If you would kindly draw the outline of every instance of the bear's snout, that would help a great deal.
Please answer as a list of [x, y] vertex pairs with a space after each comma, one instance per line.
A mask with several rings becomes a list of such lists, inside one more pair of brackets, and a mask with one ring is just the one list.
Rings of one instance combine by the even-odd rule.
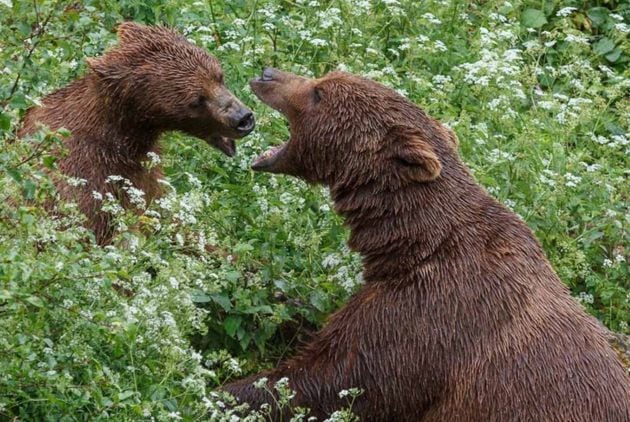
[[255, 125], [255, 119], [253, 114], [247, 107], [241, 107], [235, 114], [232, 119], [234, 123], [234, 128], [238, 131], [240, 135], [244, 136], [250, 133], [254, 129]]

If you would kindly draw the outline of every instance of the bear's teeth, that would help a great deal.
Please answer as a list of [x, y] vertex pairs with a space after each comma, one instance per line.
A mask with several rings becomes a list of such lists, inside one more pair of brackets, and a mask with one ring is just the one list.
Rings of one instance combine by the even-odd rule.
[[271, 157], [280, 149], [281, 145], [277, 145], [279, 146], [274, 146], [271, 148], [267, 150], [262, 154], [262, 158], [264, 158], [266, 159]]

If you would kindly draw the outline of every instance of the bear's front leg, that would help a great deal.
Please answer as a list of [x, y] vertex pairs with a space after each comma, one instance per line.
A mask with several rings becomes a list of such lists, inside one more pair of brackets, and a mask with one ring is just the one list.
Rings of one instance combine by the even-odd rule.
[[[268, 405], [268, 410], [263, 408], [263, 413], [268, 414], [272, 420], [288, 420], [294, 413], [295, 408], [301, 405], [300, 402], [303, 395], [299, 388], [299, 384], [292, 381], [291, 374], [287, 374], [279, 371], [273, 371], [269, 372], [263, 372], [228, 384], [221, 388], [221, 390], [228, 392], [237, 400], [238, 404], [247, 403], [252, 410], [261, 410], [261, 406]], [[315, 415], [311, 412], [309, 416]], [[283, 380], [287, 379], [288, 383]]]
[[[249, 403], [252, 410], [258, 410], [262, 404], [268, 403], [272, 410], [271, 420], [288, 420], [296, 407], [309, 408], [308, 415], [323, 420], [334, 412], [350, 406], [349, 398], [339, 393], [350, 388], [357, 388], [364, 391], [351, 405], [352, 411], [364, 419], [383, 421], [404, 420], [396, 417], [415, 405], [404, 399], [407, 394], [430, 394], [426, 389], [427, 384], [426, 371], [411, 367], [401, 367], [412, 353], [422, 353], [422, 347], [415, 347], [419, 342], [413, 338], [421, 332], [408, 324], [400, 323], [400, 318], [384, 319], [382, 310], [389, 307], [390, 297], [386, 295], [376, 295], [369, 289], [362, 289], [352, 298], [347, 306], [333, 315], [326, 326], [298, 351], [297, 356], [282, 363], [278, 368], [226, 385], [223, 389], [236, 397], [239, 403]], [[288, 378], [288, 388], [296, 393], [286, 406], [278, 406], [279, 394], [274, 385], [284, 377]], [[264, 376], [269, 380], [259, 388], [255, 388], [252, 384]], [[396, 337], [385, 338], [380, 336], [384, 332], [397, 333]], [[421, 415], [424, 409], [415, 408], [412, 414]], [[379, 327], [371, 333], [365, 330], [371, 327]]]

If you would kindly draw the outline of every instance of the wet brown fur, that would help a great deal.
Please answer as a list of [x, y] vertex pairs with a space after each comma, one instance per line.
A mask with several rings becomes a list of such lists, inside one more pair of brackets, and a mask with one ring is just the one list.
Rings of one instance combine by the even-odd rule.
[[[329, 186], [335, 207], [351, 230], [349, 245], [363, 257], [365, 285], [296, 356], [272, 370], [227, 385], [224, 389], [256, 408], [267, 401], [274, 406], [269, 393], [251, 386], [258, 377], [267, 376], [270, 385], [285, 376], [296, 393], [291, 405], [308, 407], [319, 419], [348, 404], [337, 396], [340, 390], [356, 386], [365, 390], [352, 409], [365, 421], [604, 421], [617, 422], [630, 421], [630, 379], [606, 339], [604, 330], [594, 318], [586, 314], [554, 272], [532, 232], [519, 217], [487, 194], [476, 182], [458, 156], [454, 134], [397, 93], [365, 78], [335, 72], [315, 81], [276, 72], [278, 83], [251, 82], [255, 93], [266, 103], [286, 114], [291, 127], [291, 139], [282, 157], [268, 171], [290, 174]], [[277, 408], [273, 419], [281, 419]]]
[[159, 179], [163, 177], [162, 169], [158, 166], [148, 170], [143, 164], [149, 151], [159, 154], [158, 139], [163, 132], [170, 130], [181, 130], [212, 143], [215, 135], [236, 136], [228, 130], [218, 110], [200, 111], [194, 108], [201, 94], [215, 110], [223, 107], [219, 100], [242, 106], [223, 85], [220, 63], [205, 51], [191, 44], [182, 36], [166, 28], [145, 26], [128, 22], [118, 26], [119, 45], [100, 58], [87, 60], [91, 70], [82, 78], [44, 98], [42, 106], [29, 109], [19, 136], [30, 135], [43, 125], [55, 130], [63, 127], [71, 131], [71, 137], [64, 142], [69, 154], [58, 162], [58, 167], [65, 175], [88, 180], [85, 187], [73, 187], [57, 180], [56, 185], [62, 198], [76, 201], [88, 219], [87, 226], [94, 230], [98, 243], [106, 243], [111, 235], [110, 216], [100, 211], [102, 203], [94, 198], [92, 192], [112, 193], [128, 207], [128, 199], [115, 184], [105, 182], [109, 175], [123, 176], [144, 192], [147, 203], [160, 195]]

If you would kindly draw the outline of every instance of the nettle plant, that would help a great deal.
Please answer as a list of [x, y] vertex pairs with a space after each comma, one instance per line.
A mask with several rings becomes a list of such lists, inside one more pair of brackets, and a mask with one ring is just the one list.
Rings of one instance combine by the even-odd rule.
[[[77, 419], [199, 419], [211, 414], [217, 420], [229, 420], [235, 413], [224, 406], [230, 399], [211, 396], [212, 390], [231, 379], [274, 365], [310, 330], [316, 329], [361, 283], [359, 259], [345, 248], [346, 231], [331, 209], [327, 192], [296, 180], [248, 171], [252, 160], [271, 144], [287, 138], [285, 120], [253, 98], [247, 83], [266, 64], [310, 76], [337, 69], [363, 74], [398, 90], [457, 131], [464, 159], [487, 190], [519, 213], [536, 232], [556, 270], [586, 308], [613, 330], [630, 333], [627, 173], [630, 131], [628, 9], [623, 3], [510, 1], [470, 2], [391, 0], [326, 0], [214, 2], [144, 0], [63, 2], [45, 0], [36, 3], [0, 0], [0, 193], [0, 418]], [[148, 205], [142, 195], [113, 174], [111, 181], [137, 194], [139, 212], [121, 211], [116, 203], [103, 198], [103, 205], [117, 216], [118, 232], [111, 246], [97, 247], [73, 204], [58, 204], [58, 213], [46, 212], [56, 195], [49, 177], [56, 176], [56, 152], [67, 132], [43, 132], [23, 141], [14, 136], [27, 107], [84, 72], [86, 58], [99, 55], [115, 42], [114, 25], [124, 20], [172, 25], [221, 59], [228, 87], [257, 113], [257, 130], [237, 144], [238, 156], [228, 160], [194, 140], [175, 134], [164, 139], [165, 197]], [[249, 420], [265, 420], [264, 410], [251, 412]], [[333, 420], [352, 420], [348, 410]], [[152, 166], [156, 157], [147, 157], [146, 166]]]

